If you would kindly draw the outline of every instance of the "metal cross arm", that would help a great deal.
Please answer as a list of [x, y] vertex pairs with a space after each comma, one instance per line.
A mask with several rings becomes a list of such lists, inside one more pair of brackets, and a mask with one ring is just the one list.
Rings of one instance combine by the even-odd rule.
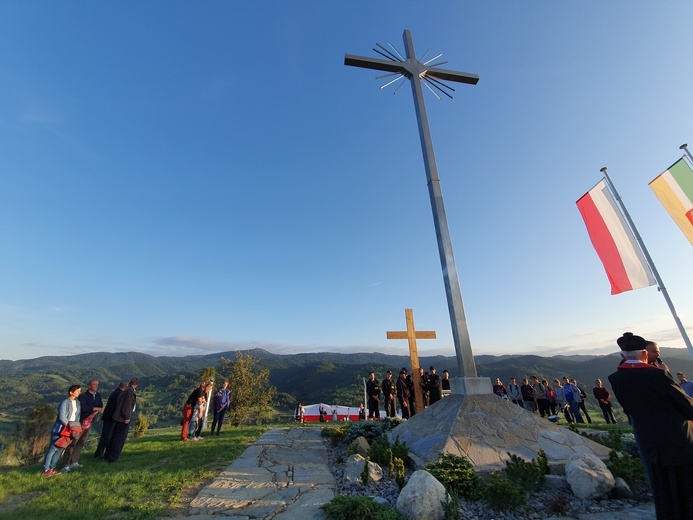
[[408, 78], [415, 75], [419, 77], [427, 76], [431, 76], [437, 79], [476, 85], [479, 80], [479, 76], [435, 67], [431, 68], [413, 58], [403, 61], [392, 61], [374, 58], [363, 57], [347, 54], [344, 61], [345, 65], [358, 67], [395, 73], [400, 73]]
[[406, 29], [404, 37], [407, 59], [397, 55], [380, 46], [385, 52], [374, 49], [373, 50], [388, 58], [387, 60], [382, 59], [358, 56], [347, 54], [344, 61], [345, 65], [395, 73], [399, 73], [408, 78], [416, 77], [421, 78], [427, 76], [442, 80], [475, 85], [480, 80], [478, 75], [444, 69], [428, 65], [433, 59], [425, 63], [420, 62], [415, 56], [410, 32]]

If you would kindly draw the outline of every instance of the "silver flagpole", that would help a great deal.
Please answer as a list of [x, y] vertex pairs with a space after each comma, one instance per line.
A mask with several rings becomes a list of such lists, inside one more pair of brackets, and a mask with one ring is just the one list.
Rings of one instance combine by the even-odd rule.
[[607, 168], [603, 167], [600, 171], [604, 174], [605, 179], [628, 223], [643, 253], [657, 283], [659, 289], [664, 297], [689, 352], [693, 358], [693, 347], [684, 327], [676, 312], [675, 308], [671, 300], [660, 276], [647, 249], [644, 244], [639, 233], [632, 220], [621, 198], [607, 173]]
[[691, 163], [693, 163], [693, 156], [687, 147], [688, 145], [684, 143], [679, 148], [683, 150]]

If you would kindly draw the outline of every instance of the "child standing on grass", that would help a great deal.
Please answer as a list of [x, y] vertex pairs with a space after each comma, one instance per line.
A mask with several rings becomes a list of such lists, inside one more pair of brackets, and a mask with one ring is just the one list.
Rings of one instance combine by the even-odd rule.
[[188, 436], [195, 440], [202, 440], [202, 437], [200, 436], [203, 424], [203, 420], [206, 407], [205, 402], [205, 396], [199, 396], [197, 402], [194, 407], [190, 423]]

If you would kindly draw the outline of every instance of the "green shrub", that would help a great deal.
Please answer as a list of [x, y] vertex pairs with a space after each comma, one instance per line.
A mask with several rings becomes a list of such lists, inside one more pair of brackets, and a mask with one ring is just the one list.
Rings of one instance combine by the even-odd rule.
[[365, 520], [398, 520], [401, 518], [395, 509], [378, 504], [370, 497], [365, 497], [338, 495], [329, 502], [320, 507], [329, 518], [336, 520], [350, 520], [354, 519]]
[[339, 427], [323, 427], [321, 431], [321, 436], [330, 438], [333, 444], [336, 445], [343, 441], [346, 435], [347, 431], [347, 427], [341, 426]]
[[144, 436], [150, 425], [150, 416], [145, 413], [139, 413], [133, 431], [133, 438], [139, 438]]
[[621, 455], [614, 450], [609, 453], [609, 461], [607, 465], [614, 477], [622, 477], [631, 488], [641, 488], [648, 485], [647, 477], [643, 463], [641, 459], [637, 457], [632, 457], [628, 455]]
[[347, 423], [345, 436], [344, 438], [345, 442], [350, 443], [354, 441], [357, 437], [361, 436], [365, 437], [369, 444], [378, 439], [380, 439], [384, 431], [384, 427], [380, 421], [361, 421], [359, 422], [353, 422]]
[[452, 496], [451, 494], [446, 492], [446, 500], [442, 502], [442, 506], [445, 520], [461, 520], [461, 515], [459, 509], [459, 500], [457, 496]]
[[544, 480], [544, 476], [548, 471], [548, 464], [546, 456], [544, 452], [540, 450], [538, 456], [538, 460], [526, 461], [517, 455], [508, 453], [510, 460], [506, 461], [506, 467], [504, 471], [506, 478], [513, 483], [526, 491], [532, 491], [541, 489]]
[[467, 500], [477, 500], [482, 498], [484, 485], [483, 480], [474, 470], [470, 461], [466, 458], [448, 454], [440, 454], [437, 462], [429, 463], [425, 469], [434, 476], [437, 480], [443, 484], [450, 494], [457, 496], [461, 496]]
[[408, 456], [409, 450], [405, 443], [400, 443], [398, 437], [392, 447], [387, 436], [383, 434], [379, 440], [374, 440], [370, 445], [369, 455], [373, 461], [379, 464], [389, 464], [391, 459], [390, 452], [393, 457], [397, 457], [403, 460], [407, 460]]
[[387, 419], [389, 420], [389, 429], [392, 429], [403, 423], [406, 420], [398, 417], [391, 417]]
[[404, 461], [399, 458], [395, 458], [394, 460], [395, 476], [395, 480], [397, 484], [400, 491], [401, 491], [405, 484], [405, 470]]
[[361, 481], [364, 486], [368, 486], [369, 478], [369, 468], [370, 458], [366, 457], [364, 461], [364, 467], [360, 475], [360, 477]]
[[511, 481], [502, 477], [497, 471], [491, 473], [489, 482], [484, 491], [484, 498], [492, 509], [496, 511], [501, 511], [511, 509], [515, 509], [526, 505], [526, 494], [524, 490]]

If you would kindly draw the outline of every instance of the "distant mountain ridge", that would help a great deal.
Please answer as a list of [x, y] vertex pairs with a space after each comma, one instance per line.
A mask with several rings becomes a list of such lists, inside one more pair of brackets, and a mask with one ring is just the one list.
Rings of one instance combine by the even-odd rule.
[[[210, 354], [181, 356], [156, 356], [136, 352], [116, 353], [96, 352], [67, 356], [48, 356], [17, 361], [0, 360], [0, 376], [42, 372], [54, 373], [66, 370], [83, 372], [91, 370], [118, 372], [136, 377], [153, 377], [182, 372], [197, 372], [217, 364], [222, 357], [231, 360], [235, 359], [236, 350]], [[600, 372], [603, 379], [614, 370], [620, 359], [616, 353], [602, 356], [578, 355], [559, 355], [547, 357], [534, 354], [492, 355], [477, 355], [475, 360], [479, 376], [498, 377], [505, 381], [510, 377], [520, 378], [534, 374], [552, 377], [549, 373], [569, 374], [577, 379], [585, 379], [584, 372]], [[243, 350], [258, 359], [271, 370], [275, 369], [306, 368], [321, 363], [331, 363], [337, 365], [357, 365], [388, 368], [393, 371], [410, 366], [409, 356], [374, 353], [338, 353], [332, 352], [285, 354], [274, 354], [260, 348]], [[662, 356], [673, 371], [689, 371], [693, 378], [693, 360], [686, 349], [662, 348]], [[446, 368], [453, 378], [458, 375], [456, 358], [452, 356], [420, 356], [420, 364], [426, 371], [431, 364], [437, 367], [439, 373]]]

